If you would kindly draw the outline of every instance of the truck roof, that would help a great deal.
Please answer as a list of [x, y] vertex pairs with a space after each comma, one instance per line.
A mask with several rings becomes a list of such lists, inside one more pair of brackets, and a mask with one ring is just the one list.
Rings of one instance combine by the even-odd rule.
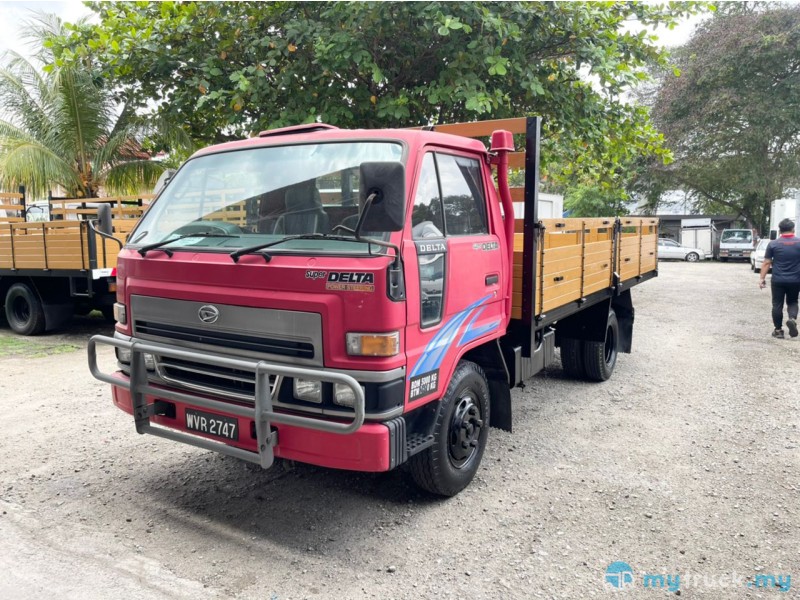
[[300, 126], [262, 132], [259, 136], [210, 146], [197, 151], [192, 158], [213, 153], [253, 148], [322, 142], [365, 140], [396, 141], [406, 144], [410, 150], [425, 144], [433, 144], [482, 153], [487, 152], [486, 146], [478, 140], [456, 135], [419, 129], [343, 129], [335, 128], [321, 124], [311, 124], [304, 126]]

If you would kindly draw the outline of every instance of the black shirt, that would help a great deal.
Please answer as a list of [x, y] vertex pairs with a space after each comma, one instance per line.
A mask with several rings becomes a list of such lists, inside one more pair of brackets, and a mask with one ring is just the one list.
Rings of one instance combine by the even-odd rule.
[[767, 247], [765, 254], [765, 259], [772, 260], [772, 281], [776, 283], [800, 283], [800, 238], [793, 236], [782, 236], [770, 242]]

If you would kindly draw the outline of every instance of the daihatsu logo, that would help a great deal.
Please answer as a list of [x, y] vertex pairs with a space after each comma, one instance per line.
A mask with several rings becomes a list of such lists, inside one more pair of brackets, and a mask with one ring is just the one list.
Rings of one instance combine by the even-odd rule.
[[216, 322], [219, 318], [220, 312], [218, 308], [212, 305], [203, 305], [198, 311], [198, 316], [201, 321], [205, 323], [212, 324]]

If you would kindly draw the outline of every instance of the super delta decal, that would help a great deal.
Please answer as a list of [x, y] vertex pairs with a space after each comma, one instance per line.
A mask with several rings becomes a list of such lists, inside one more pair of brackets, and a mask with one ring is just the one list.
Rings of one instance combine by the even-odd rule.
[[326, 290], [341, 291], [374, 292], [375, 287], [374, 282], [374, 273], [364, 272], [329, 272], [327, 277], [326, 286]]

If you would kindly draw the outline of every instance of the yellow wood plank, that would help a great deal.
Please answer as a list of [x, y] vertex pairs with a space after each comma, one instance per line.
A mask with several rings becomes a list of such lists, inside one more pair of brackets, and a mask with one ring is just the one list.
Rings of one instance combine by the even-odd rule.
[[546, 264], [552, 261], [556, 261], [577, 256], [577, 257], [581, 257], [581, 249], [580, 245], [571, 245], [567, 246], [546, 248], [544, 251], [544, 263]]

